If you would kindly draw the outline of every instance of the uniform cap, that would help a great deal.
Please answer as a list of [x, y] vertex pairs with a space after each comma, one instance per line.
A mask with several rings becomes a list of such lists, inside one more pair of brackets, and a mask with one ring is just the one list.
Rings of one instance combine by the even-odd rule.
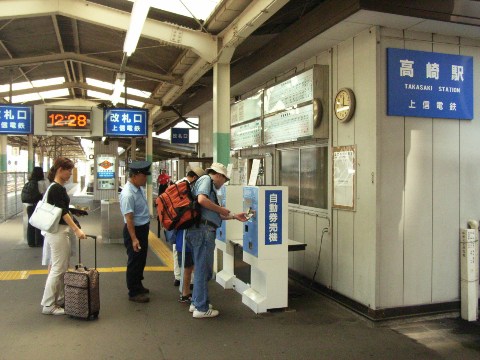
[[219, 163], [214, 163], [210, 166], [211, 167], [206, 169], [207, 173], [210, 170], [212, 170], [225, 176], [227, 180], [225, 181], [229, 181], [230, 180], [228, 176], [227, 175], [227, 170], [225, 166], [223, 164]]
[[146, 175], [151, 175], [150, 169], [151, 163], [152, 162], [146, 161], [133, 161], [129, 166], [129, 171], [135, 173], [142, 173]]

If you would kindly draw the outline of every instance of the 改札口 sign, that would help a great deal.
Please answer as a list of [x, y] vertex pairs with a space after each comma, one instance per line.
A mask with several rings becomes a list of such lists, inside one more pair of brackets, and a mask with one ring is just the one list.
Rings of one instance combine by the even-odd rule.
[[145, 109], [125, 109], [114, 108], [110, 109], [104, 109], [104, 136], [117, 136], [121, 137], [123, 136], [136, 137], [134, 136], [145, 137], [147, 134], [147, 123], [148, 111]]
[[0, 105], [0, 134], [32, 134], [33, 131], [32, 126], [32, 111], [31, 107], [27, 106], [7, 105]]
[[187, 128], [172, 128], [171, 131], [171, 143], [174, 144], [174, 143], [179, 144], [188, 144], [189, 142], [189, 129]]
[[464, 119], [473, 119], [473, 57], [467, 56], [410, 50], [391, 48], [387, 48], [387, 115], [394, 116], [403, 116], [437, 118]]

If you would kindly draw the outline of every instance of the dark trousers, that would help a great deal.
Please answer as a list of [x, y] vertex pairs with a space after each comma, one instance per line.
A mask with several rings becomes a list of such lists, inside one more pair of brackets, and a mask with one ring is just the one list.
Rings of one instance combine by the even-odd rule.
[[168, 185], [169, 184], [160, 184], [158, 188], [158, 195], [162, 194], [167, 189]]
[[133, 250], [131, 238], [126, 225], [125, 225], [123, 230], [124, 244], [125, 245], [128, 258], [126, 276], [127, 287], [129, 291], [129, 296], [132, 297], [138, 295], [143, 288], [142, 281], [144, 279], [143, 274], [146, 263], [148, 247], [149, 222], [147, 224], [139, 226], [135, 226], [135, 233], [139, 241], [141, 249], [138, 253]]
[[[44, 238], [40, 230], [34, 227], [28, 223], [27, 230], [27, 240], [29, 247], [40, 246], [38, 247], [43, 246]], [[28, 218], [29, 220], [34, 211], [36, 206], [36, 204], [31, 206], [27, 206], [27, 212]]]

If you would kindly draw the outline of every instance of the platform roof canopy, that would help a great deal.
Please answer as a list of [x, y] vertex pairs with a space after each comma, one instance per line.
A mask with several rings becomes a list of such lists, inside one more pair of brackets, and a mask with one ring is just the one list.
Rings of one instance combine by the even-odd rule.
[[[301, 52], [301, 58], [315, 55], [373, 25], [386, 26], [406, 30], [435, 32], [447, 35], [479, 34], [478, 29], [480, 14], [478, 2], [465, 0], [447, 1], [426, 0], [422, 2], [411, 0], [291, 0], [135, 0], [0, 0], [0, 102], [9, 102], [11, 94], [13, 103], [30, 105], [45, 104], [74, 99], [93, 102], [99, 106], [112, 106], [111, 98], [116, 80], [126, 78], [119, 102], [123, 105], [126, 97], [128, 106], [147, 108], [153, 121], [153, 131], [161, 132], [173, 126], [199, 106], [212, 99], [212, 66], [217, 62], [230, 61], [232, 96], [239, 95], [295, 66], [300, 58], [294, 50]], [[142, 13], [141, 4], [147, 5], [146, 17], [137, 45], [129, 49], [125, 47], [127, 34], [133, 31], [130, 22], [132, 12]], [[185, 155], [173, 149], [162, 151], [162, 142], [154, 140], [154, 161]], [[204, 14], [199, 14], [193, 5], [205, 1]], [[9, 137], [10, 142], [26, 143], [25, 137]], [[35, 138], [34, 144], [51, 143], [48, 139]], [[166, 4], [177, 7], [160, 8]], [[72, 139], [73, 146], [79, 142]]]

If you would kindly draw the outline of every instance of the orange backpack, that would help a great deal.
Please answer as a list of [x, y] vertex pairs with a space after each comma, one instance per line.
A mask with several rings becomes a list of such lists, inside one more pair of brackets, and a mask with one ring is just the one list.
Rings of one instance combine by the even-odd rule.
[[189, 182], [184, 180], [176, 184], [170, 185], [156, 200], [158, 217], [162, 225], [166, 230], [181, 229], [185, 229], [197, 224], [200, 220], [201, 215], [197, 199], [192, 194]]

